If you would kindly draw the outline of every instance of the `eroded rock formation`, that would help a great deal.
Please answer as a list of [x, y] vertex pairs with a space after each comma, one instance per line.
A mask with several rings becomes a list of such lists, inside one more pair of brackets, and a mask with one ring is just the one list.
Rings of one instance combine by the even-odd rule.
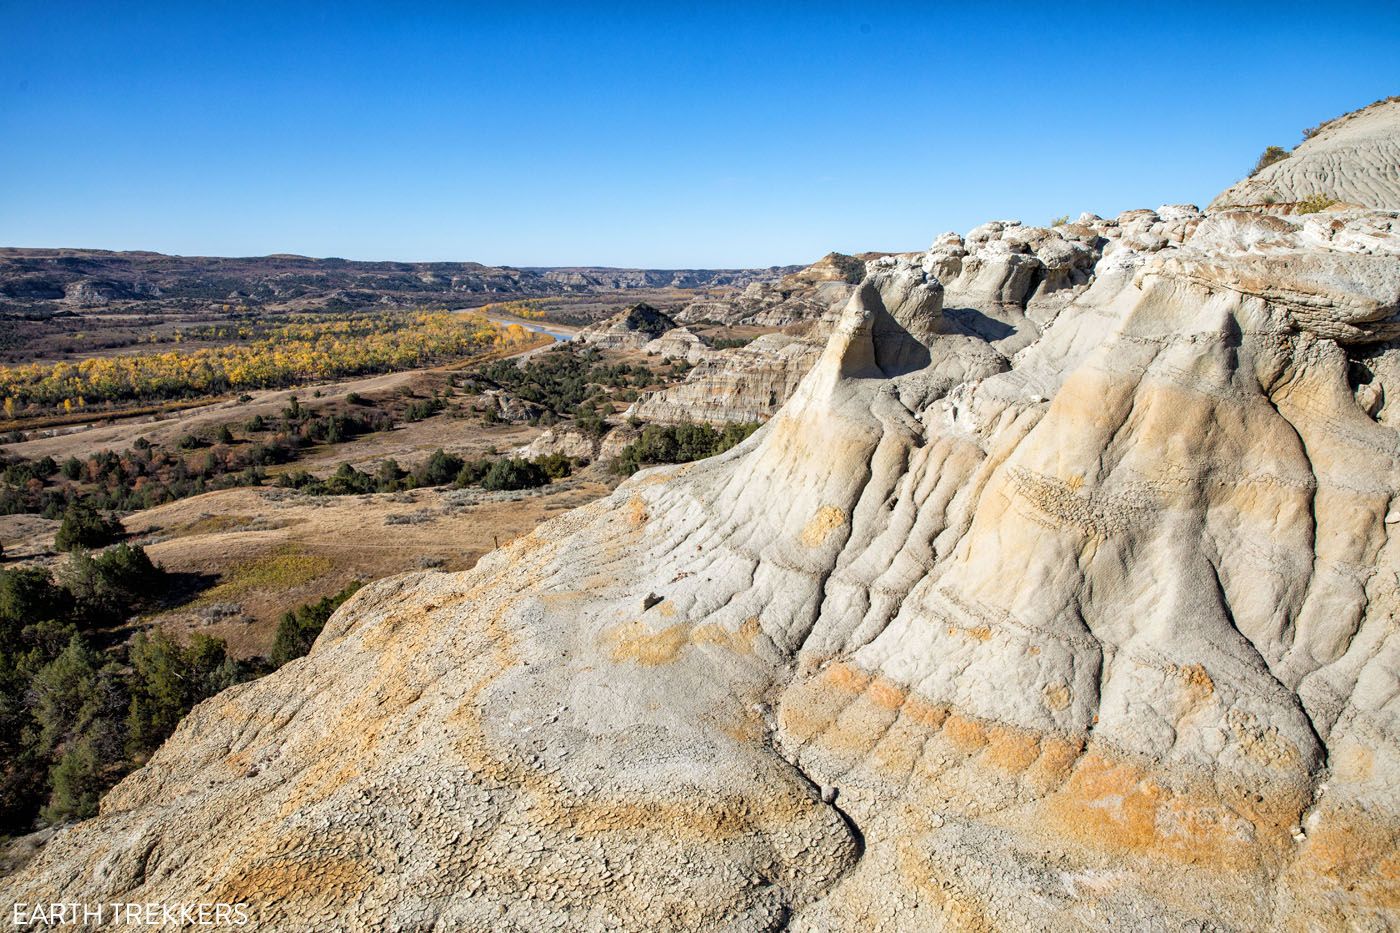
[[833, 252], [807, 267], [792, 272], [777, 281], [760, 280], [749, 283], [739, 294], [725, 297], [696, 299], [677, 312], [677, 320], [685, 324], [710, 323], [729, 325], [741, 324], [764, 327], [784, 327], [820, 319], [833, 305], [844, 302], [864, 275], [865, 261], [884, 254], [869, 254], [864, 257], [855, 257]]
[[548, 522], [465, 573], [406, 574], [367, 586], [335, 615], [308, 657], [199, 705], [151, 761], [107, 795], [99, 818], [59, 831], [27, 868], [0, 882], [0, 901], [246, 901], [260, 929], [785, 929], [1375, 929], [1400, 922], [1400, 627], [1400, 416], [1400, 214], [1365, 210], [1284, 217], [1175, 208], [1047, 229], [1000, 222], [936, 244], [927, 254], [874, 261], [830, 325], [816, 363], [765, 428], [719, 458], [640, 473], [609, 497]]
[[[1134, 256], [1180, 244], [1201, 220], [1201, 212], [1191, 205], [1129, 211], [1109, 221], [1087, 213], [1074, 223], [1051, 228], [1028, 226], [1014, 220], [988, 222], [961, 236], [951, 232], [938, 237], [927, 254], [877, 254], [865, 262], [835, 253], [772, 286], [752, 286], [742, 297], [704, 303], [709, 313], [725, 320], [801, 323], [800, 332], [766, 335], [745, 347], [688, 356], [698, 364], [683, 383], [645, 396], [628, 411], [642, 420], [667, 423], [698, 419], [716, 423], [766, 421], [785, 403], [820, 355], [841, 308], [857, 286], [849, 284], [853, 262], [863, 269], [882, 269], [917, 263], [945, 287], [943, 328], [975, 338], [1009, 363], [1009, 357], [1038, 339], [1043, 329], [1093, 281], [1099, 260], [1121, 249]], [[750, 295], [771, 293], [783, 296], [777, 303], [753, 306]], [[698, 302], [678, 315], [693, 314]]]
[[1292, 213], [1299, 210], [1319, 210], [1331, 205], [1341, 209], [1363, 206], [1400, 211], [1400, 97], [1391, 97], [1320, 125], [1289, 155], [1221, 193], [1211, 204], [1210, 209], [1245, 208], [1276, 213]]
[[579, 343], [590, 344], [609, 349], [639, 349], [677, 327], [676, 322], [663, 312], [644, 302], [631, 306], [606, 320], [581, 330], [575, 338]]
[[741, 423], [767, 420], [786, 402], [820, 354], [822, 344], [813, 337], [774, 333], [760, 336], [745, 346], [709, 353], [692, 362], [696, 364], [681, 384], [647, 394], [629, 407], [627, 414], [648, 422], [677, 423], [688, 420], [718, 423]]
[[713, 355], [711, 348], [701, 337], [687, 327], [676, 327], [663, 333], [642, 347], [643, 351], [674, 360], [681, 360], [695, 364]]

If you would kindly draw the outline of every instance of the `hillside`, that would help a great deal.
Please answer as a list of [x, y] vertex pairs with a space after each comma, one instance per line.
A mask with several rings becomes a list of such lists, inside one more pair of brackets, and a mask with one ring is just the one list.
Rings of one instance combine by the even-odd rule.
[[1242, 207], [1276, 213], [1361, 206], [1400, 211], [1400, 97], [1392, 97], [1328, 121], [1308, 130], [1302, 143], [1285, 157], [1273, 162], [1219, 195], [1209, 206], [1213, 209]]
[[485, 296], [544, 296], [642, 288], [696, 288], [738, 286], [781, 277], [799, 267], [778, 267], [762, 270], [625, 270], [600, 268], [520, 269], [471, 263], [367, 262], [286, 255], [246, 258], [186, 257], [147, 252], [114, 252], [98, 250], [0, 248], [0, 312], [36, 312], [115, 307], [138, 311], [202, 309], [211, 303], [296, 308], [323, 307], [335, 309], [369, 305], [480, 304]]

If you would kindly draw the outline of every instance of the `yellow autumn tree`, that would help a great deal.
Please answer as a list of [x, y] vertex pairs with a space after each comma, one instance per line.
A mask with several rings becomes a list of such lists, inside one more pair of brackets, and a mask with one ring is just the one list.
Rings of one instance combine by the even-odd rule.
[[[8, 418], [24, 403], [71, 411], [74, 401], [79, 409], [90, 403], [124, 403], [200, 396], [377, 372], [384, 372], [467, 359], [497, 347], [524, 345], [535, 339], [529, 330], [517, 324], [498, 326], [479, 314], [438, 311], [283, 315], [239, 324], [235, 330], [226, 325], [187, 329], [168, 338], [177, 350], [87, 358], [75, 364], [67, 362], [0, 367], [0, 392], [5, 393]], [[189, 341], [208, 341], [216, 345], [188, 348]]]

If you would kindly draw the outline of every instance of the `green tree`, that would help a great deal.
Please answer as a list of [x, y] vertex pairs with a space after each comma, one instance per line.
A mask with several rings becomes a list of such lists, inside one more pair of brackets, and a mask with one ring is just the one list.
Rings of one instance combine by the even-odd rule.
[[452, 483], [462, 469], [464, 464], [461, 458], [437, 449], [413, 472], [415, 485], [422, 486], [437, 486]]
[[122, 710], [125, 704], [125, 687], [119, 666], [104, 662], [80, 636], [74, 635], [61, 653], [34, 675], [29, 691], [34, 720], [39, 729], [34, 750], [53, 762], [48, 774], [49, 798], [39, 817], [47, 823], [95, 815], [99, 796], [123, 764]]
[[6, 637], [0, 643], [0, 836], [15, 835], [28, 831], [35, 812], [45, 796], [47, 759], [36, 752], [35, 740], [38, 730], [27, 702], [34, 665], [43, 663], [45, 658], [17, 637]]
[[356, 470], [349, 462], [340, 464], [336, 472], [325, 482], [326, 492], [333, 495], [359, 494], [373, 492], [377, 488], [374, 479], [369, 475]]
[[103, 779], [104, 763], [97, 749], [97, 741], [90, 737], [82, 737], [61, 753], [49, 773], [50, 794], [48, 804], [40, 812], [40, 820], [50, 824], [72, 819], [82, 819], [96, 815], [100, 796], [107, 784]]
[[378, 491], [383, 492], [392, 492], [400, 488], [400, 481], [405, 474], [395, 459], [390, 459], [380, 462], [375, 473], [375, 480]]
[[153, 603], [165, 586], [165, 572], [153, 564], [143, 547], [120, 543], [97, 555], [80, 548], [72, 551], [67, 565], [59, 575], [62, 586], [77, 604], [77, 616], [87, 627], [120, 622], [135, 611]]
[[516, 490], [546, 485], [549, 481], [549, 477], [542, 468], [533, 462], [521, 459], [510, 458], [495, 461], [481, 480], [482, 487], [488, 490]]
[[315, 603], [305, 604], [283, 614], [278, 627], [269, 659], [275, 669], [293, 660], [306, 655], [334, 611], [360, 589], [361, 583], [352, 583], [334, 596], [323, 598]]
[[1260, 156], [1250, 174], [1251, 177], [1271, 165], [1288, 158], [1291, 152], [1278, 146], [1268, 146]]
[[30, 704], [39, 732], [36, 745], [41, 753], [51, 754], [71, 736], [81, 732], [87, 718], [94, 712], [97, 701], [99, 658], [80, 635], [74, 634], [62, 652], [35, 674], [30, 685]]
[[562, 453], [556, 453], [551, 454], [536, 458], [533, 462], [541, 469], [550, 480], [561, 479], [567, 477], [571, 474], [573, 466], [572, 461]]
[[158, 631], [138, 634], [131, 644], [129, 656], [131, 666], [130, 699], [126, 721], [128, 736], [127, 749], [133, 757], [142, 758], [164, 741], [195, 704], [242, 679], [242, 670], [228, 655], [225, 642], [199, 634], [194, 634], [188, 647], [181, 645], [162, 631]]
[[31, 567], [0, 571], [0, 641], [11, 642], [22, 627], [36, 622], [67, 617], [71, 608], [71, 600], [66, 592], [54, 584], [48, 572], [42, 569]]
[[89, 505], [74, 502], [65, 512], [55, 538], [55, 547], [62, 552], [78, 548], [92, 548], [101, 547], [116, 540], [124, 531], [119, 520], [106, 517]]
[[719, 454], [741, 442], [759, 428], [757, 423], [727, 425], [720, 431], [703, 424], [682, 423], [677, 425], [650, 425], [644, 428], [640, 437], [623, 449], [614, 465], [615, 470], [626, 475], [632, 474], [646, 464], [688, 462]]

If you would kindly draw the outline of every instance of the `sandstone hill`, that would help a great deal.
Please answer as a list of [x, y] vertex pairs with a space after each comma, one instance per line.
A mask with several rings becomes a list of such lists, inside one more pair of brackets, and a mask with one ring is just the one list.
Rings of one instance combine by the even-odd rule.
[[1323, 124], [1309, 131], [1308, 136], [1289, 156], [1270, 165], [1221, 193], [1210, 205], [1211, 210], [1240, 207], [1279, 213], [1293, 212], [1303, 205], [1313, 208], [1334, 203], [1339, 208], [1363, 206], [1400, 211], [1400, 97], [1391, 97]]
[[1400, 214], [1372, 209], [1293, 216], [1170, 208], [1046, 230], [1001, 222], [939, 241], [924, 255], [876, 260], [832, 323], [819, 359], [778, 413], [745, 443], [710, 461], [644, 471], [604, 499], [553, 520], [465, 572], [399, 575], [367, 587], [336, 614], [308, 657], [199, 705], [153, 759], [111, 791], [96, 819], [59, 831], [32, 863], [0, 884], [0, 900], [247, 901], [260, 929], [699, 930], [1380, 929], [1400, 923], [1400, 414]]
[[607, 349], [639, 349], [677, 327], [676, 323], [670, 316], [644, 302], [631, 306], [608, 319], [581, 330], [574, 339], [581, 343], [590, 344]]
[[[670, 423], [696, 419], [716, 423], [767, 420], [785, 403], [818, 358], [843, 305], [856, 288], [854, 271], [915, 262], [944, 285], [947, 326], [985, 342], [990, 352], [1006, 359], [1035, 340], [1064, 307], [1092, 282], [1096, 262], [1120, 248], [1150, 253], [1182, 241], [1200, 220], [1200, 212], [1192, 206], [1164, 206], [1155, 211], [1135, 209], [1109, 221], [1087, 213], [1074, 223], [1044, 229], [1013, 220], [984, 223], [964, 236], [950, 233], [940, 236], [926, 254], [867, 254], [866, 260], [834, 254], [774, 285], [752, 286], [736, 298], [694, 303], [677, 316], [682, 320], [698, 306], [731, 308], [720, 319], [802, 325], [787, 333], [764, 335], [744, 347], [703, 355], [684, 383], [643, 397], [627, 412], [648, 422]], [[754, 294], [782, 296], [775, 302], [754, 304]]]

